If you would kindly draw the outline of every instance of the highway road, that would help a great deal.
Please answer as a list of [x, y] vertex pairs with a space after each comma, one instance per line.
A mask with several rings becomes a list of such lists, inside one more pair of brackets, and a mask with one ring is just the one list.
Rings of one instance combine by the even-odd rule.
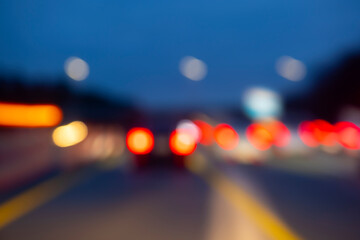
[[110, 168], [92, 166], [67, 174], [62, 174], [45, 180], [14, 196], [4, 197], [0, 207], [0, 240], [25, 239], [29, 240], [54, 239], [152, 239], [156, 240], [169, 239], [204, 239], [209, 240], [256, 239], [360, 239], [360, 181], [355, 179], [313, 175], [307, 175], [279, 170], [264, 166], [226, 164], [198, 151], [190, 158], [186, 169], [151, 168], [139, 171], [129, 168], [124, 165]]

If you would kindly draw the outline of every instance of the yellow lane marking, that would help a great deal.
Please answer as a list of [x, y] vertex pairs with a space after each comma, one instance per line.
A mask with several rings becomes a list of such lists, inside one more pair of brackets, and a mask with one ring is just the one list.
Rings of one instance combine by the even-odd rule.
[[188, 160], [187, 165], [190, 170], [196, 174], [201, 176], [209, 185], [224, 197], [238, 210], [251, 219], [270, 239], [285, 240], [300, 240], [302, 238], [292, 231], [285, 223], [247, 192], [229, 179], [229, 178], [219, 171], [205, 164], [203, 155], [198, 155], [199, 159], [193, 158]]
[[0, 230], [16, 220], [40, 206], [46, 203], [55, 198], [72, 186], [79, 180], [84, 177], [84, 174], [80, 174], [75, 176], [63, 175], [58, 176], [37, 185], [7, 201], [0, 205]]

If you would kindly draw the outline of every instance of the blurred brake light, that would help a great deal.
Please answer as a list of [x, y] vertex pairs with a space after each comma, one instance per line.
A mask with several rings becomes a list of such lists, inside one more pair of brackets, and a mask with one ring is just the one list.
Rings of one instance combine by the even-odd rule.
[[359, 149], [360, 147], [360, 128], [355, 125], [354, 123], [348, 122], [338, 122], [335, 126], [335, 130], [337, 134], [337, 138], [339, 143], [345, 147], [351, 149]]
[[204, 145], [211, 145], [213, 141], [213, 128], [211, 125], [204, 121], [199, 120], [195, 120], [194, 122], [198, 127], [200, 129], [201, 135], [200, 139], [200, 143]]
[[260, 150], [265, 150], [269, 149], [272, 145], [274, 139], [270, 131], [261, 124], [257, 123], [252, 123], [246, 130], [246, 134], [247, 138], [252, 145], [256, 148]]
[[314, 136], [314, 133], [316, 126], [313, 122], [309, 121], [305, 121], [299, 124], [298, 133], [300, 138], [303, 142], [306, 145], [310, 147], [316, 147], [320, 144]]
[[126, 143], [129, 150], [131, 152], [135, 154], [142, 155], [147, 154], [151, 152], [154, 146], [154, 139], [153, 135], [151, 131], [145, 128], [132, 128], [128, 133], [126, 139]]
[[265, 150], [269, 149], [273, 145], [280, 147], [286, 147], [289, 143], [291, 138], [291, 134], [289, 130], [286, 125], [279, 121], [275, 120], [270, 120], [259, 123], [254, 123], [249, 126], [246, 131], [246, 135], [250, 143], [256, 148], [260, 150]]
[[333, 146], [336, 145], [337, 141], [337, 137], [334, 126], [325, 120], [317, 119], [318, 120], [310, 121], [306, 121], [302, 122], [299, 126], [299, 135], [301, 139], [307, 146], [312, 147], [316, 147], [319, 145], [329, 146]]
[[192, 135], [188, 132], [185, 130], [183, 130], [179, 129], [181, 130], [176, 130], [172, 132], [170, 136], [169, 145], [171, 150], [174, 154], [183, 156], [188, 155], [189, 155], [195, 151], [197, 144], [196, 146], [196, 141]]
[[336, 143], [336, 136], [334, 126], [325, 120], [318, 119], [313, 121], [313, 122], [316, 126], [313, 134], [314, 134], [315, 139], [321, 144], [325, 145], [326, 146], [334, 146]]
[[220, 124], [216, 126], [214, 130], [214, 138], [217, 144], [222, 148], [226, 150], [231, 150], [235, 148], [238, 145], [239, 141], [239, 137], [237, 133], [230, 125], [226, 124]]

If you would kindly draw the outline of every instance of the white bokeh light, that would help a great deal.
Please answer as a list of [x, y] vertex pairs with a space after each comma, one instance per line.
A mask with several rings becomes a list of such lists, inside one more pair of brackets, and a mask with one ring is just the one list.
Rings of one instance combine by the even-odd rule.
[[248, 116], [254, 119], [259, 119], [273, 117], [278, 117], [282, 114], [283, 108], [283, 102], [281, 97], [275, 92], [269, 89], [256, 87], [257, 88], [251, 88], [247, 90], [244, 94], [242, 99], [245, 112]]
[[275, 67], [278, 74], [283, 77], [291, 81], [298, 81], [302, 80], [305, 76], [307, 71], [305, 64], [300, 61], [294, 58], [287, 56], [281, 56], [277, 61]]
[[182, 74], [186, 77], [194, 81], [198, 81], [204, 79], [207, 74], [207, 65], [202, 61], [196, 58], [191, 56], [187, 56], [187, 57], [182, 58], [179, 65], [179, 69]]
[[184, 130], [188, 133], [194, 138], [196, 142], [200, 142], [199, 141], [201, 137], [201, 132], [198, 126], [190, 120], [181, 120], [178, 124], [176, 128], [178, 130]]
[[64, 66], [65, 72], [71, 79], [79, 81], [83, 80], [87, 78], [89, 74], [89, 65], [83, 60], [77, 57], [70, 57], [65, 61], [65, 65]]

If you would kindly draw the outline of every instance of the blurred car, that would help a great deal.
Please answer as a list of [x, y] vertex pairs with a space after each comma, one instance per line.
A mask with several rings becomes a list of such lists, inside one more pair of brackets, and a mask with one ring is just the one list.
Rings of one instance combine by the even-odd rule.
[[196, 149], [196, 140], [188, 130], [178, 128], [176, 124], [177, 121], [173, 121], [168, 117], [154, 119], [148, 128], [142, 127], [134, 127], [129, 130], [126, 137], [126, 144], [128, 149], [133, 155], [133, 159], [136, 166], [140, 168], [145, 167], [178, 167], [180, 168], [184, 166], [184, 157], [191, 154]]

